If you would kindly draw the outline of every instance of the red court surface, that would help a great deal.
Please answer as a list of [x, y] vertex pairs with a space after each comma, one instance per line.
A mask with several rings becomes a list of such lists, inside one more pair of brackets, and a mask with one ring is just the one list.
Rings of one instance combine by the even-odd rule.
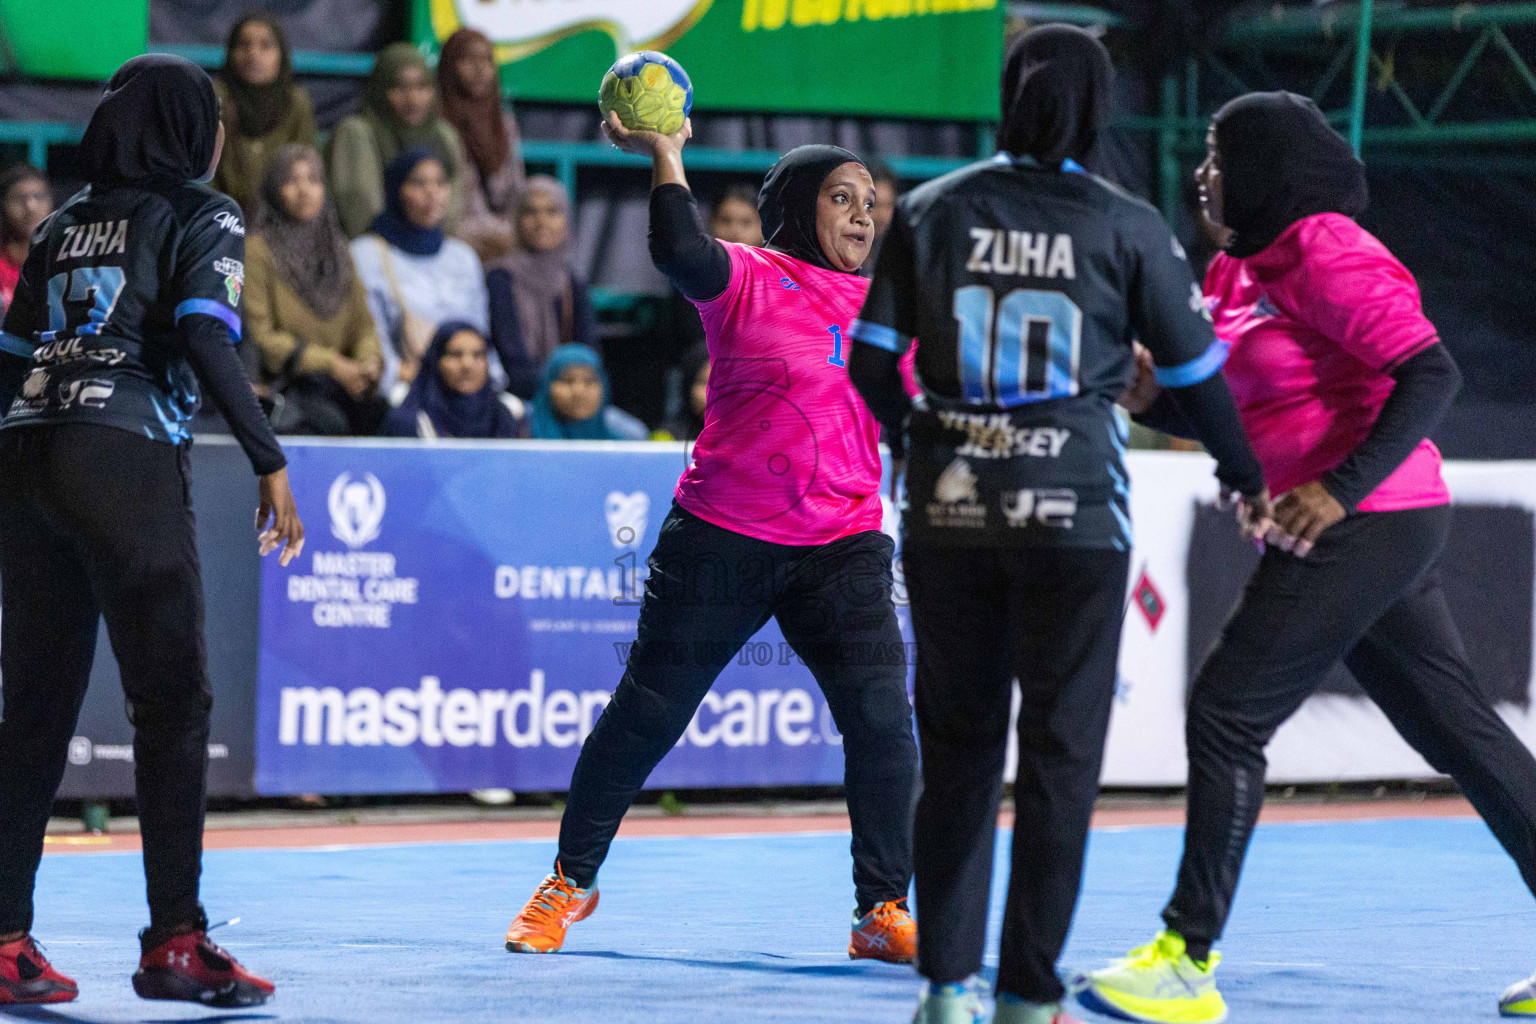
[[[206, 849], [267, 849], [396, 845], [429, 843], [552, 840], [558, 837], [559, 820], [550, 819], [454, 822], [287, 825], [267, 827], [221, 828], [213, 821], [205, 834]], [[683, 837], [848, 832], [849, 824], [846, 814], [740, 816], [700, 813], [669, 817], [634, 815], [624, 821], [620, 837]], [[1470, 817], [1475, 811], [1460, 797], [1434, 797], [1425, 799], [1322, 802], [1274, 802], [1264, 810], [1260, 821], [1271, 823], [1298, 823], [1381, 819]], [[1094, 828], [1117, 829], [1181, 824], [1185, 815], [1181, 805], [1101, 808], [1094, 816]], [[46, 853], [92, 853], [140, 850], [137, 832], [103, 835], [57, 833], [47, 836]], [[1003, 827], [1013, 826], [1011, 810], [999, 816]]]

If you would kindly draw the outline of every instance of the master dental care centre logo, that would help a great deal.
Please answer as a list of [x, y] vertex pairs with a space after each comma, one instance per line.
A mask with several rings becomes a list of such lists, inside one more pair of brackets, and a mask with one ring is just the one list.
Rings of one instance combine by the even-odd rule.
[[360, 627], [390, 629], [395, 605], [416, 605], [419, 600], [419, 579], [398, 575], [395, 554], [363, 549], [380, 537], [388, 499], [381, 481], [371, 473], [342, 473], [334, 479], [326, 495], [332, 536], [343, 543], [347, 550], [314, 551], [308, 575], [293, 574], [287, 578], [287, 601], [312, 604], [311, 619], [316, 626], [330, 628]]

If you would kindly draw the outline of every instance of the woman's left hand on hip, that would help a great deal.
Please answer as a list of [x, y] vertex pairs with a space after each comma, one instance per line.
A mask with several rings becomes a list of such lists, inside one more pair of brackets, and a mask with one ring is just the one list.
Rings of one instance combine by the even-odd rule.
[[1313, 547], [1321, 533], [1345, 517], [1347, 511], [1319, 482], [1313, 481], [1297, 487], [1283, 495], [1275, 504], [1274, 515], [1275, 526], [1266, 537], [1266, 541], [1303, 558]]

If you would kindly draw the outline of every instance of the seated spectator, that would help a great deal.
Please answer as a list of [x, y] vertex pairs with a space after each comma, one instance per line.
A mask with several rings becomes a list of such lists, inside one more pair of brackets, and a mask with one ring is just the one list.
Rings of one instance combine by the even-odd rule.
[[451, 232], [462, 217], [464, 198], [463, 174], [466, 162], [459, 134], [439, 113], [437, 92], [430, 69], [416, 47], [404, 42], [390, 45], [380, 53], [365, 85], [362, 111], [343, 119], [335, 128], [329, 153], [331, 192], [343, 226], [350, 238], [362, 234], [386, 207], [385, 169], [403, 150], [426, 147], [442, 166], [449, 193], [443, 226]]
[[709, 230], [714, 237], [722, 241], [760, 247], [764, 242], [757, 206], [756, 190], [747, 185], [738, 184], [730, 186], [712, 208], [709, 223]]
[[525, 179], [518, 124], [512, 112], [502, 106], [499, 73], [491, 40], [476, 30], [461, 27], [444, 42], [438, 66], [438, 79], [444, 117], [457, 130], [468, 157], [464, 170], [465, 215], [455, 234], [472, 246], [486, 263], [508, 254], [516, 246], [515, 207]]
[[24, 162], [15, 164], [0, 173], [0, 317], [9, 306], [19, 279], [22, 266], [30, 250], [33, 233], [53, 210], [53, 196], [47, 179], [42, 171]]
[[540, 368], [556, 348], [571, 344], [596, 346], [596, 321], [586, 285], [575, 274], [567, 261], [572, 245], [569, 222], [569, 203], [563, 187], [554, 178], [540, 175], [529, 178], [516, 206], [518, 249], [494, 263], [486, 278], [490, 307], [491, 341], [506, 371], [509, 391], [530, 398], [538, 385]]
[[452, 322], [440, 325], [424, 357], [421, 368], [402, 403], [387, 416], [382, 433], [386, 436], [426, 438], [527, 438], [529, 430], [523, 401], [496, 388], [490, 378], [487, 339], [470, 324]]
[[316, 145], [316, 128], [312, 102], [307, 93], [293, 82], [290, 46], [276, 16], [256, 12], [239, 18], [228, 35], [223, 76], [215, 84], [227, 137], [212, 186], [239, 202], [248, 220], [253, 220], [267, 165], [279, 147], [290, 144]]
[[246, 250], [243, 314], [245, 335], [260, 354], [274, 404], [273, 423], [280, 432], [329, 435], [374, 434], [388, 407], [377, 391], [384, 364], [375, 323], [369, 311], [366, 292], [353, 267], [346, 238], [326, 194], [320, 156], [313, 147], [291, 143], [275, 151], [259, 193]]
[[681, 412], [653, 436], [655, 440], [695, 441], [703, 426], [711, 364], [707, 346], [701, 341], [685, 353], [680, 362], [683, 386], [683, 406]]
[[894, 215], [895, 202], [899, 196], [899, 179], [891, 168], [882, 161], [876, 159], [870, 165], [871, 176], [874, 182], [876, 194], [875, 204], [871, 212], [877, 238], [883, 236], [888, 229]]
[[607, 379], [597, 352], [584, 344], [568, 344], [557, 349], [544, 363], [539, 390], [533, 400], [531, 418], [532, 436], [537, 439], [596, 440], [646, 440], [650, 434], [642, 422], [610, 404]]
[[405, 389], [397, 386], [411, 382], [439, 324], [452, 321], [467, 322], [483, 334], [487, 332], [487, 301], [485, 281], [479, 260], [465, 243], [445, 236], [443, 228], [449, 197], [447, 175], [441, 160], [429, 149], [418, 147], [405, 150], [392, 159], [385, 171], [386, 207], [372, 222], [369, 233], [352, 240], [351, 254], [383, 342], [384, 370], [381, 387], [397, 403]]
[[[694, 349], [704, 344], [704, 332], [697, 308], [674, 287], [671, 296], [671, 345], [661, 352], [652, 373], [666, 396], [665, 403], [667, 410], [678, 409], [677, 420], [686, 419], [692, 375], [681, 363]], [[763, 237], [756, 204], [756, 191], [750, 185], [731, 185], [712, 207], [709, 220], [709, 232], [719, 240], [754, 246], [763, 245]], [[682, 375], [677, 385], [672, 383], [668, 371], [673, 366], [681, 367]], [[672, 431], [673, 420], [661, 429], [668, 434]]]
[[875, 185], [876, 199], [871, 214], [875, 230], [875, 239], [860, 271], [864, 277], [873, 277], [883, 239], [894, 216], [895, 202], [899, 195], [899, 180], [891, 168], [882, 161], [877, 159], [870, 162], [869, 169]]

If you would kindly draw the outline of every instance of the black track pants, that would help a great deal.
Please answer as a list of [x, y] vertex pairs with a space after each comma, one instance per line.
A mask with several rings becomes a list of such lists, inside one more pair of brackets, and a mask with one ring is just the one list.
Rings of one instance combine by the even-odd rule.
[[1169, 927], [1183, 935], [1198, 958], [1221, 936], [1264, 795], [1267, 741], [1341, 659], [1401, 734], [1436, 770], [1452, 776], [1517, 864], [1527, 884], [1536, 892], [1536, 761], [1476, 687], [1434, 568], [1444, 546], [1452, 511], [1444, 507], [1352, 515], [1326, 531], [1305, 559], [1267, 549], [1220, 641], [1196, 678], [1187, 719], [1189, 763], [1188, 824], [1176, 890], [1162, 915]]
[[104, 615], [135, 731], [134, 748], [137, 796], [152, 925], [169, 928], [201, 919], [198, 898], [211, 696], [206, 673], [203, 596], [190, 502], [187, 450], [115, 428], [80, 424], [0, 430], [0, 672], [3, 676], [3, 709], [0, 716], [0, 935], [32, 926], [32, 892], [48, 818], [90, 676], [99, 618]]
[[1125, 552], [1083, 548], [911, 550], [903, 556], [917, 642], [916, 705], [922, 761], [922, 784], [915, 825], [916, 909], [919, 927], [918, 971], [934, 983], [958, 982], [981, 970], [1013, 679], [1018, 678], [1022, 699], [1018, 722], [1019, 760], [1015, 791], [1016, 818], [997, 989], [1036, 1002], [1054, 1002], [1064, 994], [1055, 969], [1076, 905], [1116, 679], [1128, 563]]
[[843, 741], [856, 896], [860, 909], [907, 896], [911, 878], [911, 813], [917, 757], [907, 692], [905, 652], [891, 596], [892, 541], [879, 532], [862, 532], [821, 546], [785, 546], [755, 539], [718, 527], [676, 506], [664, 522], [651, 557], [637, 635], [624, 676], [580, 752], [561, 826], [558, 867], [581, 887], [591, 887], [622, 819], [653, 769], [682, 735], [715, 678], [771, 616], [822, 689]]

